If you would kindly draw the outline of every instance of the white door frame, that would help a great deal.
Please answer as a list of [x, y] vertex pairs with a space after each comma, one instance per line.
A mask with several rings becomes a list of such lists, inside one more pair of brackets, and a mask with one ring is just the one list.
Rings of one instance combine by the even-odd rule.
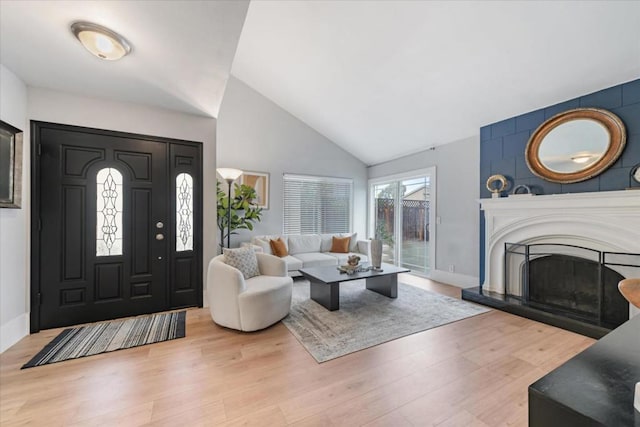
[[[437, 204], [437, 184], [436, 166], [380, 177], [368, 179], [368, 234], [373, 237], [375, 236], [375, 226], [374, 195], [372, 189], [374, 185], [387, 182], [402, 181], [407, 179], [418, 178], [426, 176], [430, 177], [429, 236], [429, 269], [430, 273], [435, 270], [436, 264], [436, 256], [437, 228], [436, 218]], [[402, 219], [401, 215], [395, 215], [394, 219], [396, 232], [400, 232], [402, 225]], [[394, 249], [394, 258], [397, 264], [401, 263], [400, 254], [400, 245], [396, 245]], [[398, 207], [402, 206], [397, 202], [402, 199], [398, 191], [396, 195], [396, 203]], [[422, 273], [416, 272], [411, 273], [422, 275]]]

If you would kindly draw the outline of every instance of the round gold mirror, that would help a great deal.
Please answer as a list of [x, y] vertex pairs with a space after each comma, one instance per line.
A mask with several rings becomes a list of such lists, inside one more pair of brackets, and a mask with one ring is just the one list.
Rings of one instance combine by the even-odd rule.
[[590, 108], [583, 108], [566, 111], [551, 118], [538, 127], [529, 140], [525, 152], [527, 165], [534, 174], [549, 181], [561, 183], [573, 183], [589, 179], [601, 173], [614, 163], [623, 151], [626, 141], [626, 134], [623, 122], [614, 114], [606, 110]]

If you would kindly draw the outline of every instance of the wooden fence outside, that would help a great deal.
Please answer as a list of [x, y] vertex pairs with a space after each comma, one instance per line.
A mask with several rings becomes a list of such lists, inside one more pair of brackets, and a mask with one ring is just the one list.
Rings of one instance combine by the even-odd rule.
[[[425, 241], [429, 241], [429, 201], [411, 200], [402, 200], [402, 209], [403, 241], [412, 240]], [[385, 232], [394, 235], [395, 200], [386, 198], [378, 198], [376, 201], [376, 227], [383, 227]]]

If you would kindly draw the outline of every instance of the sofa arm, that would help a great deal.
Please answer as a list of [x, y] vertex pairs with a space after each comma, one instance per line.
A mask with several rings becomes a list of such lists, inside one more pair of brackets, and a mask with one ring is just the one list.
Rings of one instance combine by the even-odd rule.
[[237, 269], [228, 265], [223, 262], [224, 256], [220, 255], [211, 260], [209, 264], [207, 278], [207, 294], [211, 316], [216, 323], [220, 325], [237, 329], [240, 328], [240, 313], [238, 303], [238, 296], [247, 289], [242, 273]]
[[358, 241], [357, 242], [357, 248], [358, 252], [365, 255], [370, 259], [371, 257], [371, 241], [369, 240], [360, 240]]
[[261, 275], [287, 277], [287, 266], [286, 262], [282, 259], [276, 256], [262, 253], [255, 253], [258, 261], [258, 267], [260, 271]]

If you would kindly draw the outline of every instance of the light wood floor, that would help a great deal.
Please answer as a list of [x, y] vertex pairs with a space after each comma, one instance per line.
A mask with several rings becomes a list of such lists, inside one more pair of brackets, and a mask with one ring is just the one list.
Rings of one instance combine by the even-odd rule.
[[[24, 370], [19, 368], [61, 330], [49, 330], [25, 338], [0, 356], [0, 423], [3, 427], [17, 425], [124, 425], [196, 426], [201, 425], [310, 426], [357, 425], [380, 426], [525, 426], [527, 422], [527, 386], [594, 342], [592, 339], [498, 311], [494, 311], [387, 343], [321, 364], [317, 363], [281, 323], [258, 333], [241, 333], [218, 327], [212, 322], [206, 308], [187, 311], [187, 338]], [[459, 289], [404, 274], [401, 281], [459, 297]]]

